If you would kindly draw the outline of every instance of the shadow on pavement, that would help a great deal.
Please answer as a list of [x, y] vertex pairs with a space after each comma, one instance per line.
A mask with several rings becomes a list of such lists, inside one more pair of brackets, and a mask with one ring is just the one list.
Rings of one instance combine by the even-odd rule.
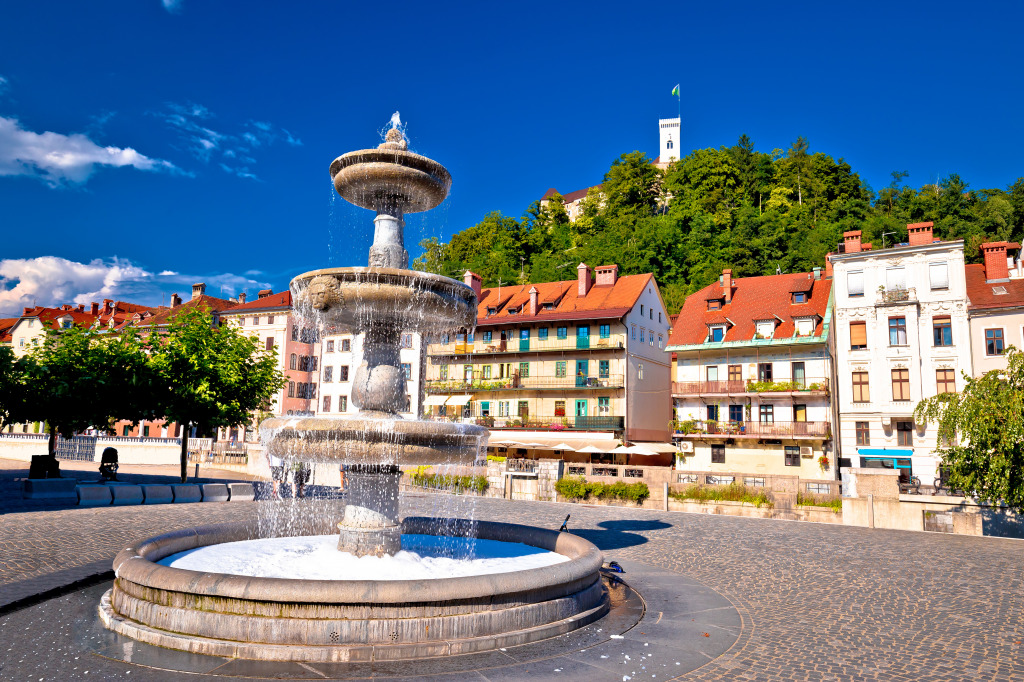
[[618, 549], [636, 546], [647, 543], [649, 539], [637, 533], [670, 528], [672, 524], [656, 520], [625, 520], [605, 521], [597, 524], [601, 529], [570, 529], [571, 532], [593, 543], [602, 550]]

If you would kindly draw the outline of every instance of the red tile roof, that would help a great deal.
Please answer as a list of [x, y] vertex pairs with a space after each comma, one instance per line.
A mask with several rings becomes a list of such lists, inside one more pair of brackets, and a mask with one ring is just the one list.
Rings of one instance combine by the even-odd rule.
[[292, 297], [289, 289], [275, 294], [271, 294], [262, 298], [246, 302], [245, 304], [236, 305], [226, 312], [226, 314], [231, 314], [268, 309], [274, 309], [291, 308], [292, 304]]
[[[820, 335], [827, 307], [832, 281], [827, 279], [814, 280], [811, 273], [786, 274], [733, 279], [733, 293], [731, 301], [718, 310], [707, 311], [707, 299], [721, 298], [722, 285], [717, 281], [692, 295], [688, 296], [672, 329], [669, 345], [688, 345], [704, 343], [708, 335], [708, 325], [724, 322], [728, 319], [732, 323], [726, 330], [724, 341], [744, 341], [753, 339], [756, 331], [755, 321], [769, 319], [776, 316], [783, 321], [775, 327], [774, 338], [789, 338], [795, 334], [795, 318], [817, 316], [814, 333]], [[791, 291], [798, 282], [809, 279], [813, 282], [807, 304], [793, 304]]]
[[[1006, 281], [986, 284], [985, 266], [981, 264], [971, 264], [965, 266], [967, 296], [970, 310], [977, 310], [1007, 308], [1024, 306], [1024, 279], [1013, 279]], [[996, 294], [995, 290], [1001, 287], [1007, 294]]]
[[[593, 285], [585, 297], [578, 296], [578, 284], [577, 280], [500, 287], [500, 298], [498, 287], [482, 289], [480, 297], [477, 320], [478, 327], [535, 322], [541, 323], [568, 320], [593, 319], [619, 319], [632, 309], [645, 288], [654, 281], [652, 273], [619, 277], [614, 285]], [[553, 309], [546, 310], [540, 304], [537, 316], [529, 315], [530, 287], [537, 287], [539, 303], [557, 301]], [[488, 308], [499, 308], [495, 314], [488, 315]], [[509, 314], [509, 308], [520, 309], [518, 314]]]
[[4, 318], [0, 320], [0, 344], [8, 344], [12, 342], [12, 336], [11, 331], [20, 318]]
[[194, 309], [202, 309], [219, 312], [236, 307], [237, 302], [205, 295], [197, 297], [172, 308], [161, 306], [152, 317], [142, 321], [141, 325], [167, 325], [177, 315], [187, 310]]

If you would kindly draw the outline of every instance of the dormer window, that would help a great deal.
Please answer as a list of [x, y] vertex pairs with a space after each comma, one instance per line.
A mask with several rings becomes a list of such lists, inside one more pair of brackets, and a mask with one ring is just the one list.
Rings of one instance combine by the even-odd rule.
[[518, 308], [510, 307], [511, 308], [507, 308], [507, 312], [509, 315], [513, 315], [518, 314], [519, 310]]
[[721, 309], [724, 303], [724, 299], [711, 299], [707, 301], [707, 310], [712, 311]]
[[797, 304], [807, 303], [807, 296], [806, 292], [794, 292], [792, 295], [792, 303]]
[[555, 304], [552, 302], [548, 302], [543, 304], [543, 309], [546, 310], [552, 310], [555, 308]]
[[714, 325], [709, 327], [709, 334], [707, 340], [709, 342], [723, 342], [726, 330], [725, 325]]
[[487, 314], [488, 316], [497, 314], [497, 307], [488, 307], [487, 310]]
[[771, 339], [773, 336], [775, 329], [775, 323], [771, 321], [763, 321], [761, 322], [757, 322], [756, 327], [756, 338]]
[[809, 336], [813, 333], [815, 326], [814, 320], [810, 319], [800, 319], [796, 321], [796, 332], [797, 336]]

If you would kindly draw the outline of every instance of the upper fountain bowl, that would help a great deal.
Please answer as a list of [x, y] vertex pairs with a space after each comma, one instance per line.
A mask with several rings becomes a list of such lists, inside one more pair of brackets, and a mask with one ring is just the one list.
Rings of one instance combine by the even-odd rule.
[[344, 154], [331, 162], [330, 173], [336, 190], [345, 200], [360, 207], [381, 212], [413, 213], [430, 210], [444, 201], [451, 187], [451, 176], [442, 165], [428, 158], [408, 151], [404, 136], [396, 128], [387, 132], [386, 141], [376, 149], [359, 150]]

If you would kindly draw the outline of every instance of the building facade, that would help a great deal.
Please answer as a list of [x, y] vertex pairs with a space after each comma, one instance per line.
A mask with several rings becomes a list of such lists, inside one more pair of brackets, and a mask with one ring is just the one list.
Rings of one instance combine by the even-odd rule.
[[481, 289], [480, 277], [467, 271], [466, 282], [478, 292], [479, 302], [476, 331], [439, 339], [427, 348], [425, 415], [430, 418], [472, 421], [488, 426], [493, 433], [505, 430], [540, 432], [562, 439], [583, 437], [640, 441], [663, 441], [667, 439], [669, 372], [669, 356], [665, 350], [669, 328], [668, 315], [652, 274], [619, 277], [616, 264], [592, 269], [580, 263], [577, 280]]
[[862, 249], [859, 230], [845, 233], [841, 253], [830, 256], [833, 263], [840, 432], [840, 456], [842, 465], [898, 469], [904, 482], [915, 474], [927, 486], [937, 477], [936, 425], [916, 422], [912, 414], [919, 401], [943, 392], [956, 392], [963, 388], [962, 374], [972, 373], [963, 247], [962, 241], [934, 241], [931, 223], [909, 224], [910, 243], [882, 250]]
[[980, 376], [992, 370], [1004, 370], [1007, 364], [1005, 352], [1011, 346], [1024, 350], [1024, 266], [1020, 259], [1020, 245], [1015, 243], [998, 242], [981, 244], [985, 263], [967, 265], [965, 271], [967, 294], [969, 300], [968, 313], [971, 351], [974, 376]]
[[832, 309], [831, 282], [818, 267], [813, 272], [733, 279], [731, 270], [725, 270], [717, 282], [688, 297], [673, 328], [669, 349], [676, 355], [672, 389], [675, 417], [674, 436], [679, 446], [676, 468], [685, 471], [785, 475], [795, 475], [802, 479], [832, 480], [836, 478], [834, 390], [834, 363], [830, 343]]

